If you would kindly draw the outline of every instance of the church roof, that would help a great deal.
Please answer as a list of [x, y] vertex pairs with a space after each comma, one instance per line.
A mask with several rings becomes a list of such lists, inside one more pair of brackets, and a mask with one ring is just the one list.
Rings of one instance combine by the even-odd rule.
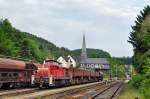
[[80, 62], [83, 63], [90, 63], [93, 64], [91, 63], [96, 64], [109, 64], [109, 63], [106, 58], [88, 58], [83, 61]]

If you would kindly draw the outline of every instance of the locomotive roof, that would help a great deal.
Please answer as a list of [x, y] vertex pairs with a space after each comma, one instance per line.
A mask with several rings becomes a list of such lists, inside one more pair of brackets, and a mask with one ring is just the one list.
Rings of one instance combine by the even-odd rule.
[[62, 64], [56, 60], [48, 59], [49, 60], [45, 60], [45, 62], [57, 62], [55, 63]]
[[[27, 66], [28, 66], [32, 63], [28, 63], [23, 61], [14, 60], [10, 59], [0, 58], [0, 69], [11, 69], [20, 70], [24, 70], [26, 67]], [[36, 69], [36, 66], [33, 67]], [[34, 65], [34, 64], [33, 63], [33, 65]], [[29, 67], [27, 67], [27, 68], [28, 68]], [[31, 66], [31, 68], [32, 68], [32, 67]]]

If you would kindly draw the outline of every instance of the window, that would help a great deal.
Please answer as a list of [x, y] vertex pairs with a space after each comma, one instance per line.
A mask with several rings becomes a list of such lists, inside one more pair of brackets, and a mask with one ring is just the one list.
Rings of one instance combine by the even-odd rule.
[[86, 67], [89, 68], [89, 64], [88, 63]]
[[91, 68], [94, 68], [94, 65], [96, 64], [91, 64]]
[[10, 73], [7, 75], [10, 77], [12, 77], [12, 74]]
[[95, 64], [95, 68], [99, 68], [100, 67], [99, 64]]
[[16, 77], [18, 76], [18, 73], [13, 73], [13, 76]]
[[8, 73], [2, 73], [1, 76], [3, 77], [7, 77], [8, 75]]

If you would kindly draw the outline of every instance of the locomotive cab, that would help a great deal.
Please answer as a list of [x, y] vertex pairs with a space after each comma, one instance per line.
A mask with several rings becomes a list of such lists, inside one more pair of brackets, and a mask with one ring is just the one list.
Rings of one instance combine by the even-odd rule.
[[54, 60], [45, 60], [47, 61], [43, 61], [45, 62], [39, 66], [38, 67], [37, 74], [35, 78], [35, 81], [36, 85], [40, 87], [40, 88], [44, 87], [48, 87], [55, 86], [64, 85], [66, 82], [65, 83], [66, 79], [66, 69], [60, 66], [60, 63]]

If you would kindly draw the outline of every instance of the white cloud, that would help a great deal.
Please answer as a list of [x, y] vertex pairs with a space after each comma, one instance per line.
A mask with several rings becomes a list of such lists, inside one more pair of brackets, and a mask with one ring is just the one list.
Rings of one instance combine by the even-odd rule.
[[22, 31], [26, 31], [42, 37], [54, 43], [59, 46], [63, 46], [72, 49], [80, 48], [82, 41], [82, 32], [86, 30], [86, 35], [87, 43], [88, 47], [99, 48], [103, 49], [110, 52], [114, 56], [132, 56], [132, 48], [127, 42], [130, 30], [130, 27], [133, 23], [138, 12], [142, 9], [146, 2], [140, 2], [136, 0], [131, 1], [127, 0], [116, 0], [118, 1], [110, 0], [0, 0], [0, 17], [9, 18], [9, 19], [15, 27], [21, 29]]
[[33, 5], [36, 5], [40, 3], [39, 0], [24, 0], [25, 3]]

